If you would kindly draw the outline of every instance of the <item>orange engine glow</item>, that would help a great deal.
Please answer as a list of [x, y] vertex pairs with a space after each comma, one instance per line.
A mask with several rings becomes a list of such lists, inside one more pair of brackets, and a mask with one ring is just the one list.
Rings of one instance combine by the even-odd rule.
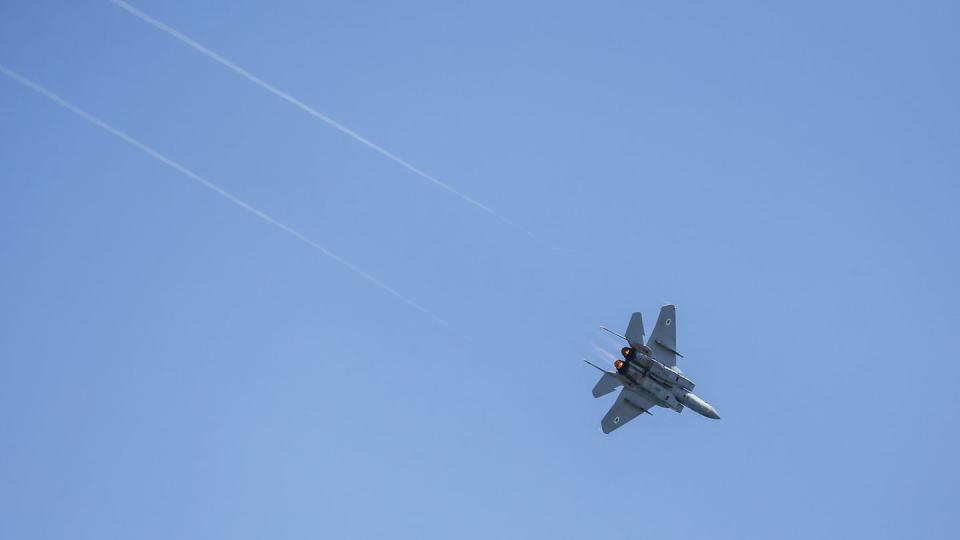
[[614, 365], [617, 370], [621, 370], [624, 367], [625, 363], [623, 360], [615, 360]]
[[621, 355], [625, 358], [632, 352], [630, 347], [625, 347], [621, 349]]

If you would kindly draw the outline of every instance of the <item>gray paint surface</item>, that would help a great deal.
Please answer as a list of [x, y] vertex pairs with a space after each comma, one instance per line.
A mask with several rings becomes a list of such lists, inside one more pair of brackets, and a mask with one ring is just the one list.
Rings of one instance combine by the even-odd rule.
[[613, 405], [601, 421], [601, 428], [604, 433], [610, 433], [645, 412], [649, 414], [652, 407], [658, 406], [680, 412], [686, 407], [707, 418], [720, 419], [718, 412], [703, 399], [693, 393], [694, 383], [682, 373], [676, 365], [678, 355], [676, 333], [676, 306], [669, 304], [661, 308], [656, 325], [647, 343], [643, 346], [644, 330], [641, 313], [633, 313], [624, 336], [629, 346], [622, 350], [623, 360], [617, 362], [617, 372], [609, 372], [597, 367], [604, 373], [591, 391], [596, 399], [624, 386]]

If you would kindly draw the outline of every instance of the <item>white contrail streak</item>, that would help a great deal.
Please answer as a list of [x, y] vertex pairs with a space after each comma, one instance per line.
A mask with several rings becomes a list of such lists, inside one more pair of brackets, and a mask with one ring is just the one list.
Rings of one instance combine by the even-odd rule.
[[619, 359], [599, 345], [595, 343], [593, 345], [594, 349], [612, 363], [613, 362]]
[[347, 127], [276, 87], [168, 25], [150, 16], [122, 0], [109, 0], [115, 5], [154, 27], [166, 33], [266, 90], [327, 124], [437, 186], [456, 195], [465, 201], [507, 224], [520, 229], [532, 236], [530, 232], [523, 229], [504, 216], [489, 207], [420, 169]]
[[216, 184], [167, 157], [150, 147], [48, 90], [39, 84], [0, 64], [0, 72], [12, 79], [76, 114], [91, 123], [117, 137], [223, 197], [236, 205], [314, 248], [341, 265], [415, 309], [431, 317], [444, 326], [449, 326], [448, 323], [435, 314], [399, 293], [399, 292], [295, 229], [283, 223], [264, 212], [245, 202]]

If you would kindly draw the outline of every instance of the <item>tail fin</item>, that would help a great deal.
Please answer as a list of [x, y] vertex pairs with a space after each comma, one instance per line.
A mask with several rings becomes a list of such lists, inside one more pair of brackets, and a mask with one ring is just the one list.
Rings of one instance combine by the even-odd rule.
[[662, 307], [660, 311], [656, 325], [646, 345], [653, 351], [653, 355], [656, 360], [665, 365], [671, 367], [676, 365], [676, 357], [681, 355], [677, 352], [676, 335], [676, 310], [675, 306], [669, 304]]
[[629, 322], [627, 330], [625, 334], [626, 339], [631, 346], [643, 345], [644, 337], [644, 328], [641, 313], [637, 312], [638, 313], [633, 313]]

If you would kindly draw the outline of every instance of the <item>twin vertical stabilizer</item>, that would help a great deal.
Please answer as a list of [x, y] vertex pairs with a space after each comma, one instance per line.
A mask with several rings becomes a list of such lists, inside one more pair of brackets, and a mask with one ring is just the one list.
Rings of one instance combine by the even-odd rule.
[[676, 359], [679, 354], [676, 349], [677, 345], [676, 340], [676, 309], [674, 305], [669, 304], [662, 307], [660, 311], [657, 323], [647, 343], [647, 347], [651, 349], [654, 358], [660, 363], [669, 367], [675, 366], [677, 362]]

